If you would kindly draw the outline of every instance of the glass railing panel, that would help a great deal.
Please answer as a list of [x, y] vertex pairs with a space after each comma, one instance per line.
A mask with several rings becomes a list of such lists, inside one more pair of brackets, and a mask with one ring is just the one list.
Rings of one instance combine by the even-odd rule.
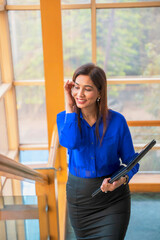
[[[1, 228], [0, 235], [0, 239], [6, 239], [19, 240], [17, 239], [26, 240], [39, 240], [40, 238], [40, 217], [39, 213], [40, 211], [48, 217], [48, 210], [46, 197], [44, 196], [2, 196], [4, 197], [0, 197], [0, 230]], [[37, 204], [42, 202], [46, 205], [41, 204]], [[48, 238], [49, 236], [49, 231], [48, 233]]]

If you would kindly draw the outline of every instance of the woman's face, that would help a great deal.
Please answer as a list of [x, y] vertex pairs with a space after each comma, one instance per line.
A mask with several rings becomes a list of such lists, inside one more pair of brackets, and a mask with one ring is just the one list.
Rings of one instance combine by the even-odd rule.
[[75, 83], [75, 84], [72, 90], [72, 94], [75, 100], [77, 107], [83, 109], [90, 109], [95, 107], [96, 105], [96, 101], [98, 97], [100, 97], [98, 90], [92, 81], [89, 76], [84, 75], [80, 75], [76, 78]]

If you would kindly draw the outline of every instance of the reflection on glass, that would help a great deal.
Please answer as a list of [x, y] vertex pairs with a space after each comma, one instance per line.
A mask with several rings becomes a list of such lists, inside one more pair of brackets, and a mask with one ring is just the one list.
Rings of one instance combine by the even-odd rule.
[[0, 153], [5, 154], [9, 153], [8, 152], [8, 138], [7, 133], [6, 118], [5, 112], [4, 99], [2, 99], [4, 98], [0, 99]]
[[126, 118], [128, 120], [159, 120], [160, 118], [159, 96], [160, 90], [160, 84], [123, 84], [119, 85], [108, 85], [108, 106], [114, 110], [121, 112]]
[[7, 4], [10, 5], [27, 5], [40, 4], [40, 0], [7, 0]]
[[61, 0], [61, 4], [83, 4], [90, 3], [91, 0]]
[[42, 39], [41, 30], [41, 22], [40, 11], [8, 11], [9, 19], [9, 23], [11, 38], [13, 61], [15, 80], [23, 80], [42, 79], [44, 78], [43, 65]]
[[113, 9], [98, 9], [97, 12], [97, 64], [101, 66], [106, 71], [108, 76], [160, 76], [160, 31], [160, 16], [159, 12], [160, 8], [151, 8]]
[[21, 144], [34, 143], [46, 143], [48, 142], [47, 137], [47, 127], [46, 112], [45, 97], [45, 93], [44, 86], [17, 86], [16, 89], [17, 104], [18, 116], [19, 131], [20, 141]]
[[83, 64], [87, 62], [91, 62], [91, 14], [90, 10], [86, 9], [84, 10], [66, 10], [62, 11], [62, 18], [63, 40], [63, 46], [64, 68], [64, 76], [67, 77], [71, 77], [76, 68]]

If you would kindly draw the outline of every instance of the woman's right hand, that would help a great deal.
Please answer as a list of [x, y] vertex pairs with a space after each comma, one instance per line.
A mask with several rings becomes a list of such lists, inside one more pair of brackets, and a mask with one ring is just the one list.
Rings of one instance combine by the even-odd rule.
[[74, 82], [72, 81], [67, 80], [67, 81], [64, 86], [65, 95], [66, 105], [66, 113], [70, 113], [74, 112], [75, 101], [72, 95], [72, 87], [74, 86]]
[[101, 188], [101, 190], [102, 192], [113, 191], [117, 188], [119, 187], [126, 182], [126, 177], [121, 177], [121, 178], [117, 180], [112, 183], [109, 183], [110, 178], [105, 178], [102, 183]]

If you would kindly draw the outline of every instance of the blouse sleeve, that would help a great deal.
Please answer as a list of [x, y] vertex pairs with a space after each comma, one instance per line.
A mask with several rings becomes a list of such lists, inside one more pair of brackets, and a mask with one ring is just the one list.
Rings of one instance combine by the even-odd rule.
[[78, 115], [75, 113], [65, 113], [65, 111], [58, 114], [57, 115], [57, 123], [59, 139], [60, 144], [65, 147], [69, 149], [75, 149], [79, 147], [81, 137], [80, 130], [78, 126]]
[[[122, 163], [127, 164], [134, 158], [139, 154], [135, 152], [129, 128], [125, 119], [125, 117], [121, 126], [120, 133], [119, 150], [119, 154], [122, 161]], [[129, 177], [129, 182], [133, 176], [138, 172], [139, 168], [139, 163], [137, 163], [127, 174]]]

